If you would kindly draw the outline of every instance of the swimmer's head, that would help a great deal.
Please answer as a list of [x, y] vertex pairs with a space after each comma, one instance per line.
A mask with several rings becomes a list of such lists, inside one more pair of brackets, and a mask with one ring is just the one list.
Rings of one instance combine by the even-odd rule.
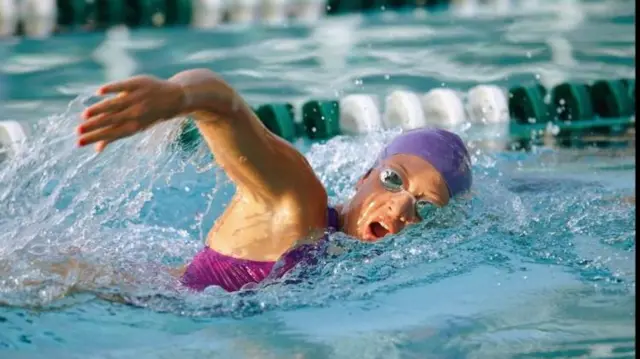
[[419, 129], [406, 132], [397, 137], [381, 151], [374, 165], [357, 183], [355, 196], [344, 206], [343, 229], [346, 233], [367, 241], [376, 241], [388, 234], [398, 233], [408, 225], [419, 222], [431, 212], [447, 205], [451, 199], [468, 191], [472, 183], [471, 165], [468, 152], [460, 137], [449, 131], [437, 129]]

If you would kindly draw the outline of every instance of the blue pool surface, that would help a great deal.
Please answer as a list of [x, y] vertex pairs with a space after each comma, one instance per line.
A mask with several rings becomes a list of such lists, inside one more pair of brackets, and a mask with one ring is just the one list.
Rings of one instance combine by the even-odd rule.
[[[443, 13], [423, 18], [410, 14], [357, 15], [327, 19], [314, 26], [266, 27], [247, 29], [229, 26], [214, 31], [173, 29], [60, 36], [49, 40], [9, 40], [0, 43], [0, 118], [27, 122], [32, 129], [27, 151], [0, 166], [0, 358], [568, 358], [635, 358], [635, 201], [635, 147], [582, 149], [535, 148], [528, 152], [495, 151], [480, 147], [472, 149], [475, 178], [473, 198], [395, 237], [373, 245], [355, 242], [338, 232], [331, 241], [347, 250], [323, 259], [317, 267], [295, 271], [287, 279], [254, 292], [227, 294], [213, 288], [198, 295], [173, 289], [170, 280], [148, 264], [185, 264], [201, 247], [206, 233], [234, 191], [203, 146], [189, 154], [171, 147], [177, 122], [113, 145], [101, 155], [75, 147], [73, 130], [85, 95], [101, 83], [142, 72], [164, 77], [191, 67], [208, 67], [220, 73], [254, 104], [337, 97], [358, 91], [383, 96], [398, 87], [422, 93], [440, 85], [464, 91], [481, 82], [505, 87], [538, 81], [546, 84], [616, 78], [635, 78], [635, 4], [629, 1], [585, 2], [560, 1], [528, 10], [466, 18]], [[394, 132], [388, 131], [357, 137], [340, 137], [321, 142], [296, 141], [330, 191], [332, 204], [348, 197], [356, 180], [373, 160], [368, 154], [376, 152]], [[96, 278], [100, 290], [62, 296], [79, 283], [73, 277], [65, 280], [38, 268], [72, 254], [98, 267], [125, 269], [140, 279], [136, 286], [109, 285], [109, 276]], [[98, 298], [116, 293], [127, 299], [123, 304]], [[23, 280], [38, 280], [40, 285], [22, 286]]]

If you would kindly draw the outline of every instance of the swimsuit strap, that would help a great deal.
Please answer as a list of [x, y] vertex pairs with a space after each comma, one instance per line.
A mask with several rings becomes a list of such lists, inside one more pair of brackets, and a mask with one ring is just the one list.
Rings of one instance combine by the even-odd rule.
[[339, 231], [339, 222], [338, 213], [336, 209], [332, 207], [328, 207], [328, 229], [337, 231], [338, 229]]

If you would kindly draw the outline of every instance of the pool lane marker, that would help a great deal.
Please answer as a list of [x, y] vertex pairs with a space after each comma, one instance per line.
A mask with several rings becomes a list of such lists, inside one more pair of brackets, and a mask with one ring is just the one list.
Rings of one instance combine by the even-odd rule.
[[54, 33], [57, 25], [57, 17], [58, 9], [56, 0], [20, 0], [18, 3], [19, 15], [25, 35], [28, 37], [43, 38], [48, 37]]
[[494, 124], [507, 123], [510, 119], [509, 114], [507, 92], [503, 89], [494, 85], [478, 85], [467, 91], [467, 102], [466, 111], [470, 122], [476, 124]]
[[[535, 0], [522, 1], [515, 3], [511, 0], [494, 0], [488, 1], [468, 0], [269, 0], [0, 0], [0, 19], [4, 16], [9, 21], [1, 21], [3, 28], [0, 32], [0, 38], [19, 32], [22, 26], [28, 36], [45, 37], [59, 32], [99, 30], [105, 30], [112, 26], [125, 25], [132, 27], [157, 27], [190, 26], [198, 28], [213, 28], [224, 22], [243, 24], [265, 23], [270, 24], [282, 24], [289, 21], [309, 23], [316, 22], [326, 16], [376, 12], [386, 16], [395, 16], [400, 12], [411, 12], [417, 17], [422, 17], [426, 14], [447, 11], [464, 16], [472, 16], [482, 13], [505, 13], [526, 9], [534, 10], [540, 7]], [[575, 5], [561, 7], [562, 21], [558, 31], [565, 31], [574, 27], [582, 21], [581, 8]], [[21, 12], [22, 16], [11, 16], [13, 8], [28, 9]], [[24, 19], [20, 22], [16, 17]], [[3, 11], [9, 15], [2, 15]]]
[[367, 94], [353, 94], [342, 98], [339, 103], [340, 132], [349, 135], [358, 135], [378, 131], [384, 128], [377, 101], [375, 97]]
[[260, 7], [261, 0], [232, 0], [227, 2], [228, 19], [231, 23], [242, 24], [247, 24], [252, 23], [258, 19], [258, 14]]
[[289, 12], [290, 17], [297, 21], [305, 23], [312, 23], [317, 22], [325, 16], [326, 0], [291, 0], [289, 8]]
[[0, 0], [0, 38], [13, 36], [16, 33], [19, 19], [19, 14], [18, 5], [16, 0]]
[[[290, 141], [301, 136], [316, 140], [325, 140], [341, 134], [356, 135], [384, 129], [399, 128], [406, 130], [424, 127], [434, 127], [447, 128], [456, 131], [467, 125], [476, 125], [474, 132], [481, 131], [484, 136], [517, 139], [534, 139], [546, 134], [559, 137], [578, 138], [582, 136], [620, 136], [625, 134], [630, 127], [635, 127], [635, 80], [631, 79], [601, 80], [590, 83], [565, 82], [548, 89], [539, 84], [517, 86], [507, 89], [489, 84], [478, 85], [470, 89], [463, 95], [452, 89], [436, 88], [423, 95], [404, 90], [394, 90], [385, 97], [383, 110], [377, 97], [369, 94], [350, 94], [338, 100], [307, 100], [298, 108], [286, 103], [268, 104], [257, 107], [256, 115], [273, 133]], [[197, 138], [197, 132], [190, 134], [189, 139]], [[487, 129], [477, 130], [477, 125]]]
[[422, 127], [425, 125], [425, 117], [418, 94], [409, 91], [399, 90], [395, 90], [385, 97], [385, 109], [383, 115], [383, 120], [384, 128], [391, 128], [400, 127], [404, 129], [412, 129]]
[[227, 8], [227, 6], [224, 0], [193, 0], [193, 18], [191, 24], [192, 27], [207, 29], [215, 27], [219, 25], [223, 22]]
[[[0, 24], [4, 24], [0, 32], [0, 38], [21, 32], [21, 25], [28, 36], [42, 37], [51, 35], [55, 32], [105, 30], [112, 26], [125, 25], [132, 27], [149, 27], [190, 26], [198, 28], [213, 28], [224, 22], [243, 24], [263, 23], [270, 24], [281, 24], [287, 21], [300, 22], [316, 22], [322, 18], [358, 13], [380, 12], [383, 16], [394, 16], [401, 12], [411, 12], [417, 17], [422, 17], [426, 14], [448, 11], [459, 16], [470, 17], [484, 13], [493, 15], [542, 9], [550, 10], [548, 6], [543, 7], [535, 0], [367, 0], [0, 0]], [[559, 14], [561, 20], [554, 23], [560, 32], [572, 30], [584, 20], [584, 11], [576, 1], [555, 5], [553, 12]], [[8, 9], [28, 8], [22, 12], [23, 21], [14, 20], [14, 16], [2, 15], [3, 11], [12, 14]], [[10, 21], [2, 21], [2, 16], [6, 17]]]
[[287, 22], [289, 13], [290, 0], [263, 0], [259, 6], [259, 16], [265, 23], [270, 24], [282, 24]]

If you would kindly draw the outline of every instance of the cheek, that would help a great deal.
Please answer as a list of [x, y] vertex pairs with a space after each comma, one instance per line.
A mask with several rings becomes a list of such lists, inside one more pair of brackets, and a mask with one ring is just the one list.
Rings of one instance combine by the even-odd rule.
[[383, 189], [377, 188], [374, 186], [363, 186], [357, 193], [354, 197], [353, 206], [354, 212], [357, 212], [358, 216], [359, 216], [370, 210], [373, 207], [377, 207], [381, 203], [388, 199], [389, 193]]

